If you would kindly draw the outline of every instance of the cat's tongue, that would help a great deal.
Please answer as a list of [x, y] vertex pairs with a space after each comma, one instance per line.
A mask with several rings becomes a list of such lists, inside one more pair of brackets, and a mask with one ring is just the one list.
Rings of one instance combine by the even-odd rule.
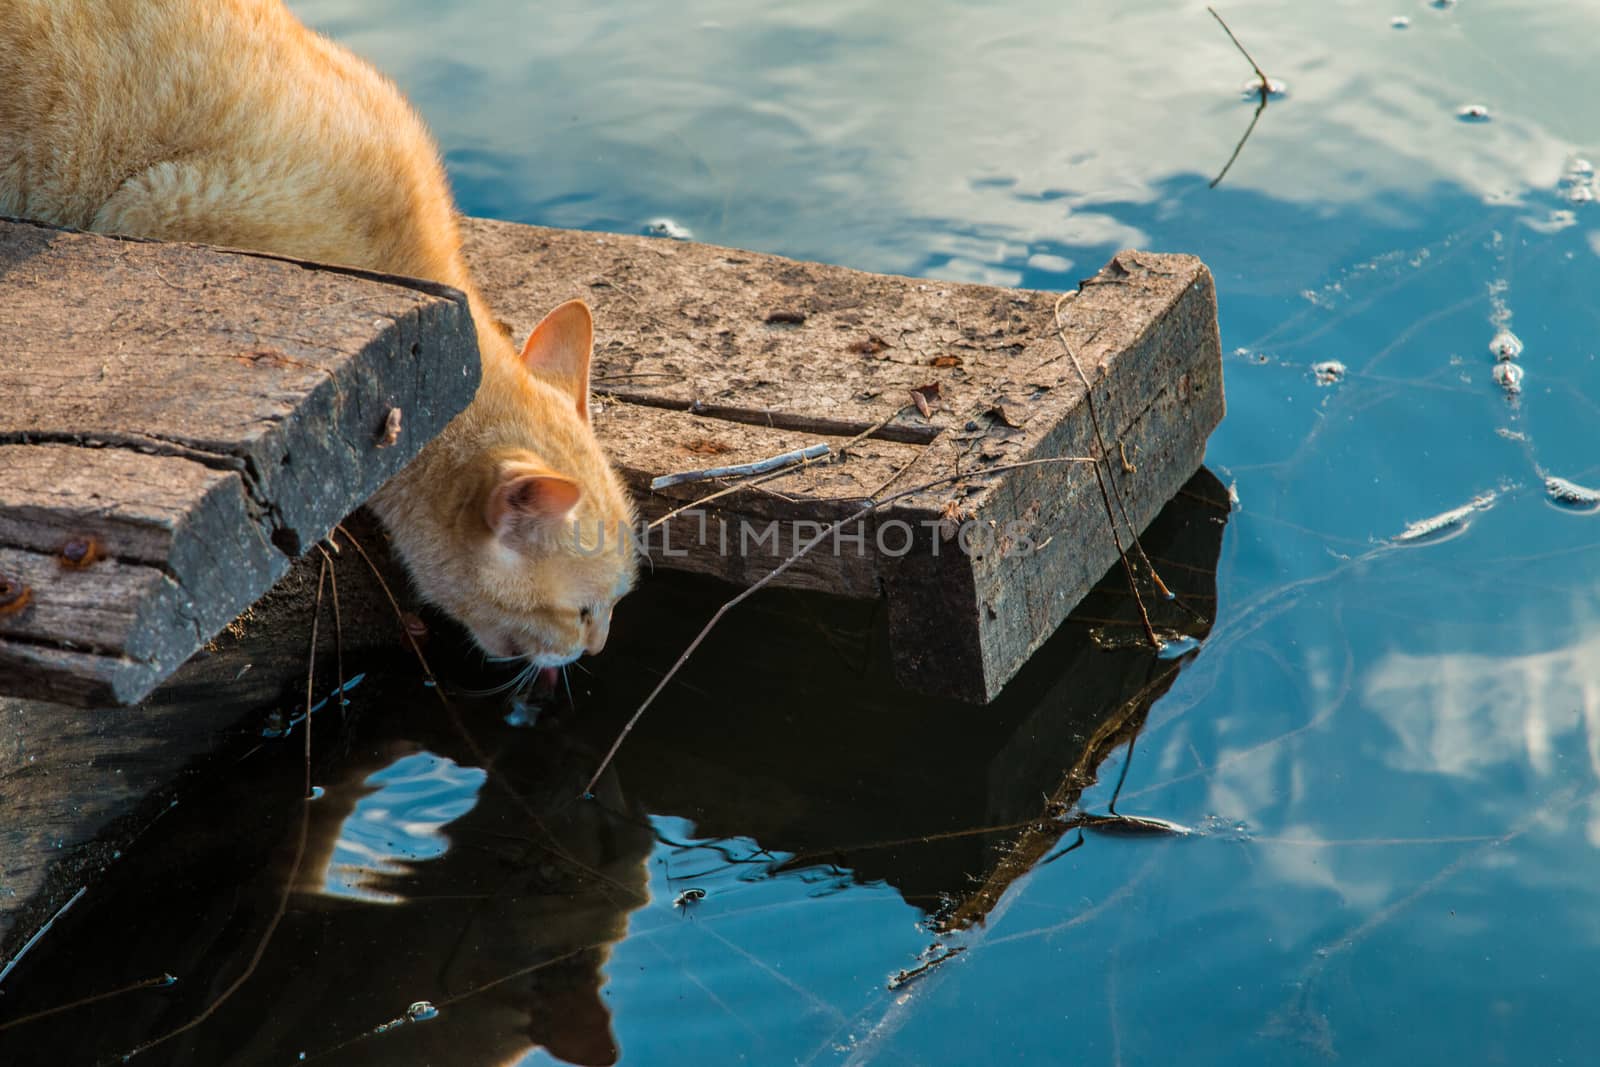
[[546, 667], [539, 670], [535, 679], [534, 690], [535, 694], [544, 695], [554, 691], [559, 679], [559, 668], [553, 667]]

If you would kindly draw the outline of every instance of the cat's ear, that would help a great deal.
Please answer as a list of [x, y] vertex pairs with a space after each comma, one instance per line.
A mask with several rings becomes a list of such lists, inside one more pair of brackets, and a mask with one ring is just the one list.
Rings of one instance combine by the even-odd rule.
[[578, 414], [588, 421], [589, 377], [593, 338], [593, 323], [590, 308], [581, 300], [571, 300], [550, 311], [533, 330], [522, 351], [522, 361], [529, 371], [551, 382], [573, 397]]
[[497, 537], [506, 538], [521, 529], [559, 522], [567, 517], [576, 505], [581, 495], [580, 486], [572, 479], [533, 464], [503, 464], [485, 503], [484, 515], [487, 525]]

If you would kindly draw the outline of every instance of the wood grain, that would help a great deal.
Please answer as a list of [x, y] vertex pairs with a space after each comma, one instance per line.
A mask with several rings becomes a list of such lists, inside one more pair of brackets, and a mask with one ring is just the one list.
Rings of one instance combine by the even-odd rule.
[[[288, 564], [404, 465], [471, 400], [478, 378], [475, 337], [462, 295], [442, 286], [244, 253], [79, 233], [0, 220], [0, 508], [0, 570], [30, 586], [30, 606], [0, 619], [0, 693], [92, 704], [136, 702], [287, 571]], [[65, 541], [93, 536], [107, 559], [80, 572], [60, 567], [55, 558]], [[404, 430], [394, 447], [377, 448], [390, 409], [402, 409]]]

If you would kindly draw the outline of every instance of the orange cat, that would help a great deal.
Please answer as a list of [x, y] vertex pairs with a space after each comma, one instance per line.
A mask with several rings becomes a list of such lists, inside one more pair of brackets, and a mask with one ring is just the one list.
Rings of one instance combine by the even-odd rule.
[[592, 329], [588, 308], [575, 300], [556, 309], [537, 327], [520, 355], [502, 334], [464, 266], [454, 207], [435, 146], [421, 122], [390, 82], [359, 58], [302, 26], [278, 0], [0, 0], [0, 213], [101, 232], [225, 245], [439, 281], [466, 292], [477, 328], [483, 379], [473, 404], [372, 500], [423, 596], [465, 624], [488, 655], [525, 658], [540, 668], [559, 666], [604, 644], [613, 603], [632, 585], [635, 562], [618, 533], [632, 525], [632, 506], [597, 444], [586, 413]]

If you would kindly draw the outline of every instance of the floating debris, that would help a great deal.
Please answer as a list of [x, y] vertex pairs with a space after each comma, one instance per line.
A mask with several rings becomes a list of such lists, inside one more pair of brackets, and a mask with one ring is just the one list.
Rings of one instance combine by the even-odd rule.
[[1571, 510], [1587, 512], [1600, 510], [1600, 490], [1589, 488], [1559, 477], [1546, 476], [1545, 481], [1546, 494], [1550, 501], [1560, 507]]
[[[1241, 88], [1241, 95], [1244, 100], [1251, 101], [1260, 101], [1262, 94], [1263, 81], [1259, 78], [1253, 78], [1245, 83]], [[1274, 99], [1286, 96], [1288, 91], [1287, 84], [1278, 79], [1269, 77], [1265, 78], [1266, 94], [1269, 99]]]
[[1497, 492], [1487, 492], [1476, 497], [1466, 505], [1451, 510], [1410, 524], [1392, 540], [1397, 544], [1412, 545], [1447, 540], [1465, 531], [1472, 516], [1491, 507], [1497, 498]]
[[1518, 358], [1524, 350], [1524, 345], [1516, 335], [1508, 329], [1502, 328], [1490, 342], [1490, 350], [1500, 362]]
[[1430, 0], [1430, 5], [1436, 9], [1443, 10], [1451, 8], [1455, 6], [1457, 0]]
[[1347, 372], [1346, 365], [1336, 360], [1328, 360], [1312, 364], [1311, 368], [1318, 386], [1330, 386], [1340, 381]]
[[1480, 104], [1469, 104], [1459, 108], [1457, 112], [1458, 121], [1472, 123], [1484, 123], [1490, 121], [1491, 115], [1487, 106]]
[[1079, 825], [1084, 828], [1115, 835], [1134, 836], [1193, 836], [1201, 833], [1196, 829], [1164, 819], [1146, 816], [1134, 816], [1119, 814], [1105, 815], [1082, 813], [1077, 818]]
[[661, 217], [650, 220], [647, 224], [644, 231], [646, 235], [681, 241], [688, 241], [693, 240], [693, 234], [690, 229], [667, 217]]
[[1192, 636], [1183, 635], [1162, 639], [1157, 654], [1157, 659], [1168, 660], [1173, 660], [1181, 658], [1191, 652], [1199, 649], [1201, 645], [1200, 640]]
[[1521, 393], [1521, 385], [1524, 375], [1523, 368], [1518, 364], [1507, 361], [1496, 364], [1493, 373], [1494, 379], [1508, 395], [1515, 395]]
[[1407, 29], [1411, 26], [1411, 19], [1406, 16], [1393, 16], [1390, 23], [1392, 29], [1402, 30]]

